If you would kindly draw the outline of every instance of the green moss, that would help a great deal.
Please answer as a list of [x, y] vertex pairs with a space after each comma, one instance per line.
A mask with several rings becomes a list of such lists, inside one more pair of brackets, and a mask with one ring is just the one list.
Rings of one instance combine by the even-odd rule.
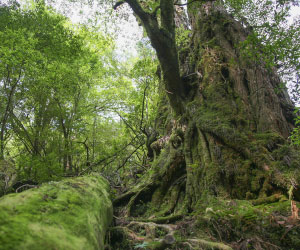
[[67, 179], [60, 182], [53, 182], [43, 185], [37, 189], [31, 189], [18, 194], [10, 194], [0, 199], [0, 249], [54, 249], [104, 249], [103, 245], [105, 232], [112, 219], [112, 205], [107, 191], [108, 186], [104, 179], [98, 176], [87, 176], [85, 177]]
[[274, 194], [274, 195], [267, 197], [260, 198], [252, 201], [253, 205], [257, 205], [266, 204], [277, 202], [283, 198], [283, 196], [279, 194]]
[[[208, 234], [220, 241], [231, 243], [235, 241], [241, 242], [243, 240], [252, 242], [252, 244], [259, 243], [262, 249], [270, 249], [270, 243], [278, 246], [282, 249], [299, 249], [300, 245], [299, 236], [300, 238], [300, 230], [297, 223], [290, 221], [291, 212], [290, 201], [280, 195], [274, 195], [264, 199], [259, 199], [254, 202], [243, 200], [225, 200], [218, 198], [207, 199], [206, 205], [200, 203], [195, 216], [197, 221], [193, 230], [197, 230], [198, 235]], [[257, 238], [261, 241], [256, 242]], [[287, 228], [293, 228], [288, 231]]]

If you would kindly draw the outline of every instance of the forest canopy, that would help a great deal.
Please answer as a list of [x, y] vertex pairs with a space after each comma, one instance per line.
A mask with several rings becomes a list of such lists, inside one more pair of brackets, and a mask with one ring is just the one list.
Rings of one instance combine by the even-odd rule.
[[[117, 61], [114, 51], [114, 42], [112, 38], [90, 27], [83, 25], [74, 25], [65, 17], [56, 13], [54, 9], [46, 6], [44, 2], [37, 2], [25, 7], [21, 7], [17, 3], [1, 6], [1, 33], [1, 44], [0, 48], [1, 60], [0, 70], [1, 74], [1, 130], [1, 158], [15, 165], [19, 180], [31, 180], [35, 182], [41, 182], [58, 179], [65, 175], [79, 173], [87, 168], [91, 168], [99, 162], [114, 161], [116, 157], [115, 153], [123, 148], [127, 149], [132, 144], [140, 143], [141, 138], [131, 138], [130, 132], [121, 119], [125, 121], [131, 116], [137, 120], [141, 107], [139, 107], [145, 88], [154, 89], [155, 85], [151, 76], [144, 76], [143, 73], [150, 75], [151, 65], [155, 64], [149, 52], [141, 46], [140, 51], [144, 54], [139, 61], [133, 59], [126, 67]], [[151, 101], [147, 100], [147, 120], [151, 107]], [[146, 69], [138, 67], [147, 61], [150, 63]]]

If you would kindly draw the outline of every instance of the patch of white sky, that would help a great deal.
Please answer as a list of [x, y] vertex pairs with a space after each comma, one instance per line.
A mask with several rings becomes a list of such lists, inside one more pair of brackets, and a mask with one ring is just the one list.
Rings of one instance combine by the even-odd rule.
[[293, 6], [291, 9], [291, 16], [288, 21], [290, 25], [298, 16], [299, 19], [300, 13], [300, 6]]
[[54, 0], [48, 0], [48, 3], [58, 11], [65, 15], [75, 24], [87, 24], [91, 27], [98, 29], [105, 34], [107, 34], [113, 37], [115, 41], [116, 48], [115, 52], [119, 60], [124, 61], [132, 57], [137, 57], [137, 42], [141, 41], [143, 37], [143, 32], [142, 27], [138, 23], [130, 8], [125, 3], [115, 11], [110, 3], [105, 6], [97, 1], [90, 1], [86, 0], [76, 1]]

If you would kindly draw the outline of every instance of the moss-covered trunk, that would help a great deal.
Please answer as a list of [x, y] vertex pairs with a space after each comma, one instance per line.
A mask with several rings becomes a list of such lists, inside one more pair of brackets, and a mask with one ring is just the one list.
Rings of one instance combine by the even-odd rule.
[[185, 159], [187, 174], [186, 192], [189, 206], [194, 207], [202, 195], [225, 196], [238, 199], [265, 197], [281, 191], [279, 187], [286, 190], [290, 188], [282, 185], [291, 185], [290, 183], [282, 184], [280, 176], [275, 174], [280, 164], [283, 173], [287, 169], [291, 170], [292, 160], [287, 164], [278, 163], [278, 149], [285, 143], [293, 125], [293, 106], [285, 90], [280, 90], [280, 79], [272, 69], [266, 67], [257, 47], [257, 57], [246, 57], [245, 49], [241, 49], [241, 43], [251, 34], [239, 23], [229, 16], [221, 6], [215, 6], [215, 2], [208, 2], [190, 10], [193, 31], [190, 54], [190, 71], [197, 72], [201, 77], [191, 84], [194, 90], [190, 91], [191, 97], [187, 104], [187, 111], [186, 116], [183, 120], [184, 130], [183, 154]]
[[[115, 201], [116, 206], [128, 200], [127, 216], [149, 216], [153, 221], [155, 217], [191, 212], [204, 214], [212, 210], [212, 214], [216, 215], [213, 206], [222, 203], [222, 209], [233, 209], [223, 205], [233, 199], [250, 200], [237, 207], [241, 209], [248, 209], [245, 204], [263, 204], [291, 198], [300, 200], [299, 192], [294, 192], [300, 180], [299, 169], [299, 153], [290, 146], [287, 139], [293, 126], [293, 106], [286, 91], [279, 88], [281, 82], [279, 77], [273, 69], [267, 67], [261, 58], [257, 47], [257, 58], [247, 56], [241, 44], [251, 33], [225, 11], [220, 5], [216, 6], [214, 1], [196, 2], [188, 6], [192, 30], [190, 45], [188, 49], [181, 52], [180, 57], [183, 79], [187, 96], [181, 100], [184, 106], [185, 113], [180, 116], [172, 116], [171, 108], [163, 100], [158, 113], [156, 129], [160, 134], [160, 139], [151, 144], [155, 157], [151, 169], [144, 177], [139, 185], [129, 192]], [[276, 240], [276, 244], [288, 244], [300, 246], [287, 238], [285, 243]], [[258, 234], [262, 233], [247, 225], [248, 230]], [[268, 239], [277, 239], [282, 232], [278, 232]], [[251, 205], [248, 211], [252, 215], [255, 210]], [[222, 239], [222, 232], [217, 230], [216, 234]], [[226, 232], [228, 240], [232, 240], [230, 233]]]
[[31, 189], [17, 194], [10, 194], [5, 196], [0, 199], [0, 249], [6, 250], [23, 249], [55, 249], [59, 250], [72, 249], [100, 249], [104, 249], [104, 239], [106, 231], [112, 220], [112, 206], [108, 192], [108, 184], [101, 176], [91, 176], [71, 178], [58, 182], [52, 182], [45, 184], [38, 188]]
[[[295, 174], [299, 165], [296, 155], [292, 148], [287, 145], [287, 139], [293, 126], [293, 106], [286, 91], [280, 88], [280, 79], [273, 69], [267, 68], [258, 55], [257, 60], [245, 56], [240, 44], [251, 34], [240, 23], [235, 20], [220, 6], [214, 6], [214, 2], [208, 2], [204, 4], [196, 2], [191, 4], [190, 17], [192, 28], [191, 43], [188, 51], [184, 51], [180, 61], [184, 62], [182, 74], [190, 77], [183, 77], [188, 95], [183, 101], [185, 108], [185, 113], [179, 117], [172, 117], [171, 109], [165, 102], [161, 105], [156, 127], [162, 137], [150, 145], [157, 156], [152, 165], [153, 169], [145, 179], [150, 178], [153, 196], [147, 198], [157, 203], [177, 190], [176, 203], [179, 198], [179, 190], [184, 191], [184, 205], [189, 209], [195, 208], [197, 202], [202, 200], [203, 196], [218, 196], [243, 199], [253, 199], [270, 196], [275, 193], [286, 194], [292, 182], [297, 183], [299, 175]], [[179, 181], [186, 184], [173, 185]], [[293, 177], [293, 181], [286, 181]]]

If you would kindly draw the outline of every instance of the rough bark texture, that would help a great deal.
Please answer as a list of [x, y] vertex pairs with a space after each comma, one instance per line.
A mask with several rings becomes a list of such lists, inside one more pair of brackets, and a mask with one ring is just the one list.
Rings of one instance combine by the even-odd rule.
[[53, 182], [45, 184], [38, 188], [31, 189], [17, 194], [10, 194], [5, 196], [0, 199], [0, 249], [6, 250], [23, 249], [55, 249], [59, 250], [72, 249], [80, 249], [84, 250], [89, 249], [104, 249], [104, 239], [106, 231], [110, 224], [112, 219], [112, 206], [108, 192], [108, 184], [101, 176], [85, 176], [87, 177], [70, 178], [60, 182]]
[[190, 209], [194, 208], [203, 195], [221, 196], [242, 199], [249, 197], [255, 198], [268, 196], [279, 190], [274, 186], [278, 185], [287, 191], [292, 182], [285, 183], [286, 179], [279, 173], [278, 166], [282, 167], [281, 171], [290, 170], [296, 170], [299, 164], [295, 161], [292, 149], [286, 146], [286, 163], [281, 162], [284, 154], [280, 155], [288, 136], [293, 126], [293, 106], [285, 90], [279, 90], [280, 79], [272, 69], [267, 69], [262, 61], [254, 61], [244, 56], [239, 46], [240, 42], [246, 39], [249, 33], [220, 7], [215, 7], [211, 1], [204, 4], [195, 1], [189, 13], [192, 26], [191, 45], [181, 61], [185, 62], [183, 75], [197, 76], [185, 79], [185, 87], [188, 91], [188, 97], [183, 101], [186, 112], [179, 117], [173, 118], [167, 103], [162, 102], [158, 116], [157, 129], [162, 137], [150, 145], [156, 154], [156, 160], [152, 165], [158, 177], [157, 183], [153, 184], [154, 196], [150, 199], [161, 201], [163, 197], [178, 179], [184, 176], [185, 205]]
[[[159, 139], [151, 144], [155, 157], [150, 171], [145, 175], [140, 184], [131, 191], [130, 196], [124, 196], [128, 202], [127, 216], [159, 217], [192, 212], [199, 215], [194, 230], [209, 232], [218, 241], [237, 242], [230, 244], [240, 249], [248, 249], [247, 240], [256, 249], [271, 249], [300, 247], [300, 241], [290, 233], [281, 238], [285, 230], [277, 225], [286, 225], [290, 211], [290, 204], [287, 198], [299, 200], [300, 196], [297, 187], [300, 180], [299, 167], [299, 152], [289, 145], [287, 139], [293, 126], [293, 106], [286, 91], [279, 89], [280, 79], [273, 69], [267, 68], [259, 56], [255, 59], [246, 56], [240, 46], [250, 33], [221, 7], [213, 1], [197, 2], [188, 6], [192, 30], [191, 39], [189, 48], [179, 52], [186, 97], [181, 99], [185, 112], [179, 117], [172, 116], [168, 102], [162, 100], [159, 110], [156, 128], [160, 135]], [[290, 224], [295, 236], [300, 234], [297, 220]], [[278, 214], [285, 219], [278, 223]], [[271, 215], [277, 223], [272, 224]], [[216, 226], [221, 223], [226, 229]], [[265, 216], [263, 211], [268, 211]], [[277, 230], [272, 230], [277, 226]]]
[[[193, 207], [200, 198], [204, 189], [213, 195], [227, 195], [233, 198], [246, 198], [246, 194], [254, 197], [270, 195], [275, 190], [271, 185], [271, 172], [275, 170], [274, 159], [271, 155], [287, 138], [293, 126], [293, 106], [285, 90], [279, 90], [280, 80], [274, 71], [265, 67], [264, 62], [245, 57], [239, 45], [249, 34], [240, 24], [231, 17], [219, 6], [214, 6], [215, 2], [208, 2], [204, 4], [195, 3], [198, 7], [189, 8], [193, 31], [190, 68], [203, 77], [194, 83], [195, 89], [191, 91], [191, 101], [187, 104], [188, 110], [185, 118], [187, 122], [183, 122], [185, 132], [183, 149], [187, 170], [187, 180], [186, 191], [188, 195], [188, 203]], [[253, 184], [256, 177], [260, 176], [256, 185]]]

